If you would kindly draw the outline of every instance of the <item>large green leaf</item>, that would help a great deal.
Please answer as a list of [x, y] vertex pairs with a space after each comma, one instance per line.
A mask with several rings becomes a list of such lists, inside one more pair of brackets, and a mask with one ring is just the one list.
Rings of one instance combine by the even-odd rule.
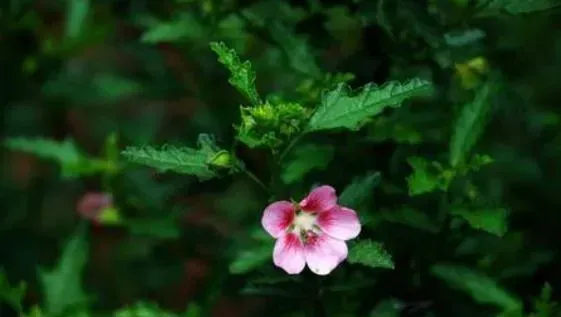
[[482, 230], [498, 236], [503, 236], [506, 232], [508, 227], [508, 223], [507, 221], [509, 213], [507, 209], [501, 208], [486, 208], [471, 210], [464, 208], [453, 209], [452, 213], [461, 217], [467, 221], [472, 228]]
[[82, 273], [86, 264], [88, 255], [88, 244], [86, 240], [86, 229], [85, 224], [82, 224], [66, 245], [61, 255], [55, 268], [49, 271], [40, 268], [39, 273], [44, 295], [44, 306], [45, 310], [49, 316], [57, 316], [86, 302], [87, 298], [82, 287]]
[[209, 165], [212, 161], [221, 151], [217, 149], [210, 136], [202, 133], [199, 137], [199, 148], [181, 147], [169, 146], [165, 145], [160, 148], [156, 148], [151, 146], [143, 146], [137, 147], [133, 146], [125, 148], [121, 153], [125, 158], [132, 162], [142, 164], [156, 169], [161, 172], [170, 171], [183, 174], [187, 174], [195, 176], [201, 180], [207, 180], [217, 176], [216, 171]]
[[352, 130], [357, 130], [369, 119], [373, 116], [380, 113], [388, 107], [399, 107], [403, 101], [426, 92], [430, 90], [431, 84], [427, 81], [416, 78], [403, 83], [395, 81], [391, 81], [381, 86], [373, 84], [368, 84], [361, 89], [358, 93], [353, 94], [348, 86], [344, 84], [340, 84], [334, 90], [328, 91], [323, 94], [321, 103], [311, 118], [307, 128], [307, 132], [325, 130], [339, 128], [344, 128]]

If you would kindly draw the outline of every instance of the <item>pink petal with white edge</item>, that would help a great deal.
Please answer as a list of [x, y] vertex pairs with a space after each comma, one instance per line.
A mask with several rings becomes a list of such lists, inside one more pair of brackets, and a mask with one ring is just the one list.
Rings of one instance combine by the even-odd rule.
[[327, 235], [324, 234], [317, 237], [304, 247], [306, 263], [312, 272], [319, 275], [327, 275], [333, 271], [348, 255], [348, 249], [346, 244], [344, 241], [335, 239]]
[[337, 206], [331, 210], [318, 214], [317, 222], [321, 230], [332, 237], [341, 240], [347, 240], [356, 238], [360, 234], [361, 228], [360, 221], [355, 211], [345, 207]]
[[277, 239], [273, 252], [273, 261], [275, 265], [283, 269], [289, 274], [297, 274], [301, 273], [305, 266], [304, 246], [296, 234], [292, 233], [288, 233]]
[[294, 207], [292, 203], [287, 201], [279, 201], [271, 204], [265, 209], [262, 218], [261, 222], [263, 227], [269, 234], [275, 238], [281, 237], [292, 222], [294, 218]]
[[321, 212], [329, 210], [336, 206], [337, 200], [336, 192], [334, 188], [328, 185], [324, 185], [316, 188], [311, 191], [307, 197], [300, 202], [300, 206], [303, 210], [308, 211]]

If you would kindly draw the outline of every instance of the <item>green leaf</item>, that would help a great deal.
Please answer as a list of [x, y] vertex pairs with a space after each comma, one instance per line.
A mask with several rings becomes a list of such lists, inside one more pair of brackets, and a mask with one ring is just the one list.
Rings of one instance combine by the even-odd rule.
[[69, 309], [74, 308], [78, 305], [83, 304], [88, 300], [82, 288], [82, 273], [86, 264], [88, 252], [88, 244], [86, 240], [86, 226], [82, 224], [66, 245], [60, 258], [55, 268], [50, 271], [39, 269], [40, 280], [43, 288], [45, 312], [50, 316], [58, 316]]
[[491, 108], [490, 102], [494, 91], [493, 84], [489, 83], [484, 85], [476, 94], [474, 100], [470, 103], [464, 105], [455, 124], [454, 130], [450, 142], [450, 149], [449, 162], [452, 167], [456, 167], [465, 161], [467, 156], [475, 145], [482, 133], [489, 116]]
[[267, 244], [259, 247], [250, 248], [240, 252], [234, 260], [230, 264], [229, 269], [230, 273], [235, 274], [242, 274], [247, 273], [256, 269], [262, 266], [271, 260], [272, 253], [272, 245]]
[[126, 225], [129, 230], [131, 234], [152, 237], [160, 239], [176, 239], [180, 237], [181, 233], [180, 229], [176, 223], [175, 219], [165, 218], [154, 218], [152, 219], [131, 219], [126, 221]]
[[412, 227], [418, 229], [426, 231], [433, 233], [437, 233], [439, 231], [439, 227], [424, 213], [418, 210], [408, 207], [404, 207], [396, 210], [385, 210], [381, 211], [381, 217], [385, 220], [394, 223], [398, 223]]
[[369, 201], [373, 197], [373, 193], [376, 186], [380, 183], [381, 177], [380, 172], [368, 172], [366, 175], [359, 177], [354, 178], [351, 184], [347, 186], [339, 196], [339, 204], [355, 209], [358, 209]]
[[450, 265], [434, 265], [431, 269], [432, 274], [446, 282], [451, 287], [464, 291], [474, 299], [477, 303], [494, 305], [508, 311], [517, 310], [522, 307], [520, 300], [510, 294], [489, 277], [481, 273], [477, 272], [465, 267]]
[[472, 228], [485, 231], [492, 234], [502, 237], [507, 232], [508, 222], [508, 210], [501, 208], [487, 208], [474, 210], [470, 210], [463, 208], [453, 209], [452, 214], [459, 216], [466, 220]]
[[218, 61], [228, 68], [230, 74], [229, 83], [233, 86], [249, 100], [254, 105], [258, 105], [262, 103], [255, 85], [256, 75], [249, 60], [242, 62], [235, 50], [229, 48], [222, 42], [211, 42], [210, 47], [218, 56]]
[[145, 165], [156, 169], [161, 172], [172, 171], [177, 173], [193, 175], [202, 181], [210, 179], [217, 176], [216, 171], [211, 168], [209, 164], [215, 156], [220, 151], [215, 145], [209, 135], [204, 134], [200, 134], [198, 142], [199, 148], [181, 147], [177, 147], [165, 145], [158, 149], [152, 146], [130, 147], [125, 148], [121, 153], [125, 158], [132, 162]]
[[269, 28], [271, 36], [279, 45], [283, 50], [288, 59], [290, 66], [294, 69], [302, 73], [316, 78], [320, 76], [321, 72], [316, 62], [310, 46], [305, 38], [296, 35], [294, 31], [291, 30], [286, 26], [279, 22], [266, 26]]
[[398, 301], [391, 299], [387, 299], [389, 300], [384, 300], [378, 303], [374, 309], [370, 314], [370, 317], [399, 317], [400, 315], [400, 309], [401, 305]]
[[291, 159], [287, 161], [284, 165], [281, 177], [284, 183], [291, 184], [303, 178], [308, 173], [315, 169], [321, 170], [326, 168], [329, 163], [332, 159], [334, 150], [333, 146], [326, 145], [306, 144], [294, 149], [291, 153]]
[[350, 247], [348, 259], [349, 263], [357, 263], [368, 266], [372, 268], [377, 268], [394, 269], [394, 265], [393, 260], [391, 255], [386, 251], [381, 243], [370, 240], [361, 240], [354, 244]]
[[346, 84], [340, 84], [333, 90], [325, 92], [322, 96], [322, 100], [320, 105], [311, 118], [308, 125], [307, 132], [325, 130], [339, 128], [346, 128], [352, 130], [357, 130], [371, 117], [380, 113], [387, 107], [399, 107], [403, 101], [426, 92], [430, 90], [431, 84], [427, 81], [416, 78], [402, 84], [396, 81], [391, 81], [381, 86], [373, 84], [368, 84], [361, 89], [358, 93], [353, 94], [350, 89]]
[[408, 164], [412, 167], [413, 173], [407, 177], [407, 180], [409, 192], [409, 196], [414, 196], [435, 191], [436, 190], [447, 190], [448, 186], [455, 175], [453, 171], [443, 169], [438, 162], [429, 162], [423, 158], [419, 157], [409, 157], [407, 160]]
[[183, 13], [173, 20], [169, 21], [155, 23], [147, 30], [143, 33], [140, 40], [144, 43], [155, 44], [165, 42], [176, 42], [190, 39], [194, 40], [202, 38], [205, 33], [205, 29], [192, 13]]
[[70, 164], [78, 162], [83, 158], [72, 139], [67, 139], [62, 142], [40, 138], [31, 138], [17, 137], [15, 138], [9, 138], [4, 141], [5, 146], [13, 150], [20, 151], [35, 155], [41, 158], [54, 160], [61, 164]]
[[83, 31], [84, 27], [90, 7], [90, 0], [67, 0], [67, 7], [65, 33], [68, 38], [74, 38], [79, 36]]
[[478, 12], [477, 16], [489, 16], [498, 15], [504, 12], [515, 15], [549, 10], [559, 7], [561, 4], [558, 0], [527, 0], [523, 1], [515, 0], [479, 0]]
[[23, 302], [25, 295], [27, 287], [26, 283], [22, 281], [16, 286], [11, 286], [7, 278], [6, 274], [4, 270], [0, 270], [0, 301], [7, 303], [19, 313], [21, 314], [23, 311]]
[[115, 317], [177, 317], [178, 315], [171, 312], [165, 311], [159, 307], [156, 303], [148, 302], [138, 302], [130, 306], [122, 308], [114, 312], [113, 315]]

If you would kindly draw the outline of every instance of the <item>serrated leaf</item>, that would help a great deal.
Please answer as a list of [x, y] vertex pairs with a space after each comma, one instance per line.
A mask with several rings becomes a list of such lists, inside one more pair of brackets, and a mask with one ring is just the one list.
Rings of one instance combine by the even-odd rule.
[[407, 177], [409, 196], [414, 196], [435, 191], [436, 190], [446, 190], [454, 176], [453, 172], [442, 169], [438, 169], [439, 164], [435, 162], [430, 162], [420, 157], [409, 157], [407, 160], [408, 164], [412, 167], [413, 173]]
[[72, 139], [67, 139], [61, 142], [42, 138], [34, 138], [16, 137], [14, 138], [9, 138], [4, 141], [5, 146], [11, 149], [24, 152], [35, 155], [41, 158], [54, 160], [61, 164], [70, 164], [78, 162], [83, 158]]
[[156, 169], [161, 172], [172, 171], [177, 173], [193, 175], [202, 181], [210, 179], [217, 176], [216, 171], [211, 168], [209, 164], [216, 154], [220, 151], [209, 138], [207, 134], [200, 134], [198, 144], [200, 148], [178, 147], [165, 145], [160, 148], [149, 146], [141, 146], [139, 147], [133, 146], [125, 148], [121, 153], [125, 158], [132, 162], [145, 165]]
[[430, 90], [431, 84], [427, 81], [416, 78], [403, 83], [392, 81], [380, 86], [371, 83], [364, 86], [358, 93], [353, 94], [350, 89], [346, 84], [340, 84], [334, 90], [328, 91], [323, 94], [321, 103], [310, 119], [307, 129], [308, 132], [340, 128], [344, 128], [352, 130], [357, 130], [369, 119], [373, 116], [380, 113], [388, 107], [399, 107], [403, 101], [426, 92]]
[[16, 286], [11, 286], [5, 272], [2, 268], [0, 271], [0, 302], [6, 302], [20, 314], [23, 312], [23, 302], [27, 287], [26, 283], [21, 282]]
[[57, 316], [69, 309], [76, 307], [76, 305], [83, 304], [88, 300], [82, 288], [82, 273], [86, 264], [88, 252], [88, 244], [86, 240], [86, 227], [82, 224], [66, 245], [61, 255], [55, 268], [49, 271], [40, 268], [39, 273], [44, 295], [44, 306], [46, 313], [50, 316]]
[[489, 116], [491, 108], [490, 104], [494, 91], [492, 82], [484, 85], [477, 93], [473, 101], [463, 106], [455, 125], [450, 144], [450, 149], [449, 162], [452, 167], [456, 167], [465, 162], [467, 156], [474, 146], [483, 132]]
[[262, 103], [255, 85], [256, 75], [250, 62], [246, 61], [242, 62], [235, 50], [229, 48], [222, 42], [211, 42], [210, 47], [218, 56], [218, 61], [224, 65], [229, 70], [230, 74], [229, 83], [233, 86], [249, 100], [254, 105], [258, 105]]
[[294, 149], [291, 153], [291, 158], [284, 164], [281, 176], [282, 179], [285, 184], [291, 184], [298, 180], [302, 179], [305, 175], [313, 170], [318, 169], [318, 170], [325, 169], [333, 157], [334, 150], [333, 146], [326, 145], [306, 144]]
[[527, 0], [523, 1], [515, 0], [478, 0], [479, 4], [477, 16], [489, 16], [498, 15], [504, 12], [514, 15], [550, 10], [561, 6], [560, 2], [556, 0]]
[[375, 188], [380, 182], [381, 178], [381, 174], [378, 172], [370, 172], [363, 176], [354, 178], [351, 184], [346, 187], [339, 196], [339, 204], [352, 208], [357, 209], [366, 203], [370, 199], [373, 197], [373, 193]]
[[356, 263], [368, 266], [372, 268], [377, 268], [394, 269], [394, 265], [393, 260], [391, 255], [386, 251], [381, 243], [370, 240], [363, 240], [353, 244], [350, 248], [348, 258], [349, 263]]
[[494, 305], [498, 307], [502, 308], [506, 311], [518, 310], [522, 305], [519, 299], [508, 293], [505, 289], [500, 286], [491, 278], [481, 273], [477, 272], [465, 267], [452, 265], [434, 265], [431, 269], [432, 274], [446, 282], [451, 287], [464, 291], [474, 299], [478, 303]]
[[492, 234], [502, 237], [506, 233], [508, 226], [508, 210], [501, 208], [486, 208], [474, 210], [470, 210], [463, 208], [459, 208], [452, 211], [452, 214], [462, 217], [472, 228], [485, 231]]

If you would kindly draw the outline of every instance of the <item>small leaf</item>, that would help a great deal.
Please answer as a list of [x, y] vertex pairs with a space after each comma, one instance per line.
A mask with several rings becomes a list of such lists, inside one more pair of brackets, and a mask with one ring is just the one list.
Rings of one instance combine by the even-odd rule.
[[409, 192], [409, 196], [414, 196], [435, 191], [436, 190], [446, 190], [454, 176], [454, 172], [442, 169], [437, 162], [429, 162], [423, 158], [419, 157], [409, 157], [407, 160], [408, 164], [412, 167], [413, 172], [407, 179]]
[[448, 45], [454, 47], [459, 47], [469, 45], [482, 39], [487, 35], [482, 30], [478, 29], [468, 29], [464, 30], [455, 32], [449, 32], [444, 35], [445, 40]]
[[456, 167], [465, 162], [466, 157], [475, 145], [483, 131], [491, 109], [490, 104], [494, 90], [491, 83], [485, 84], [477, 93], [473, 101], [463, 106], [455, 125], [454, 131], [451, 138], [450, 145], [450, 151], [449, 162], [452, 167]]
[[218, 61], [228, 68], [230, 74], [229, 83], [233, 86], [249, 100], [254, 105], [259, 105], [262, 103], [257, 91], [255, 84], [256, 76], [251, 64], [249, 61], [242, 62], [235, 50], [228, 48], [223, 42], [212, 42], [210, 45], [211, 49], [218, 55]]
[[47, 271], [43, 269], [39, 270], [40, 279], [42, 283], [44, 298], [44, 306], [46, 314], [50, 316], [57, 316], [79, 304], [83, 304], [88, 300], [82, 288], [82, 272], [86, 264], [88, 252], [88, 244], [86, 240], [86, 228], [83, 223], [66, 245], [56, 267], [52, 271]]
[[369, 201], [373, 196], [375, 187], [380, 183], [381, 177], [380, 172], [370, 172], [365, 175], [361, 177], [355, 177], [351, 184], [347, 186], [339, 196], [339, 204], [352, 208], [357, 209]]
[[508, 210], [501, 208], [489, 208], [474, 210], [470, 210], [463, 208], [452, 210], [452, 214], [460, 216], [469, 223], [472, 228], [485, 231], [492, 234], [502, 237], [506, 233], [508, 225]]
[[340, 84], [334, 90], [328, 91], [323, 94], [321, 104], [312, 116], [308, 125], [307, 132], [325, 130], [339, 128], [346, 128], [352, 130], [357, 130], [371, 117], [380, 113], [387, 107], [399, 107], [403, 101], [430, 90], [431, 86], [429, 82], [416, 78], [402, 84], [396, 81], [392, 81], [380, 86], [373, 84], [368, 84], [361, 89], [357, 94], [352, 94], [349, 87], [344, 84]]
[[0, 301], [8, 303], [9, 305], [19, 313], [23, 313], [23, 302], [27, 287], [26, 283], [21, 282], [16, 286], [12, 286], [10, 285], [4, 270], [0, 270]]
[[510, 294], [489, 277], [465, 267], [450, 265], [434, 265], [431, 269], [432, 274], [448, 283], [452, 287], [463, 291], [467, 293], [478, 303], [494, 305], [508, 311], [519, 310], [522, 306], [521, 301]]
[[349, 253], [348, 259], [349, 263], [357, 263], [365, 265], [373, 268], [377, 268], [394, 269], [394, 265], [393, 260], [391, 255], [386, 251], [381, 243], [370, 240], [363, 240], [358, 242], [351, 246]]
[[161, 172], [172, 171], [177, 173], [193, 175], [202, 181], [210, 179], [217, 176], [217, 173], [208, 165], [220, 150], [216, 148], [213, 142], [204, 134], [199, 135], [199, 148], [164, 146], [159, 149], [151, 146], [133, 147], [128, 147], [120, 153], [127, 159], [132, 162], [145, 165], [156, 169]]
[[333, 146], [310, 144], [306, 144], [298, 147], [293, 150], [291, 155], [291, 159], [284, 165], [281, 177], [284, 183], [289, 184], [301, 179], [308, 173], [315, 169], [325, 169], [332, 159], [334, 150]]

